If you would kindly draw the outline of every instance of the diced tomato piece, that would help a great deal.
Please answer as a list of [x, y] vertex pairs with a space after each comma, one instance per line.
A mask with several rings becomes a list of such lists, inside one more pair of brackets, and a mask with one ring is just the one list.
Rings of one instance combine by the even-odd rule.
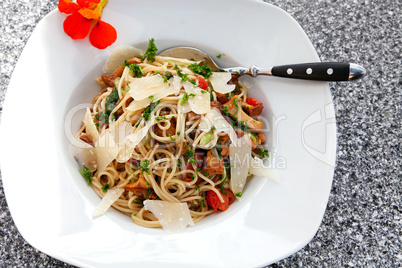
[[206, 81], [203, 77], [199, 76], [198, 79], [198, 87], [205, 90], [206, 88], [207, 90], [208, 85]]
[[226, 211], [229, 207], [229, 205], [233, 203], [235, 199], [235, 197], [233, 193], [230, 189], [224, 189], [224, 194], [219, 188], [215, 188], [222, 193], [222, 195], [224, 202], [221, 202], [217, 194], [212, 190], [207, 191], [207, 193], [206, 200], [209, 206], [213, 208], [215, 212], [219, 212]]
[[256, 99], [249, 97], [247, 97], [246, 100], [247, 103], [253, 106], [261, 105], [262, 103], [257, 101]]

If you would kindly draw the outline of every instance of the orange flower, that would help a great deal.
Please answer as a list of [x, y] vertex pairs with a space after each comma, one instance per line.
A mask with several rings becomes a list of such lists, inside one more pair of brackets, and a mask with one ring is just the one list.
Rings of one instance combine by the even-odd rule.
[[90, 31], [89, 39], [91, 44], [96, 48], [103, 49], [109, 46], [115, 42], [117, 38], [117, 32], [113, 26], [101, 20], [102, 10], [109, 0], [77, 0], [77, 4], [71, 0], [59, 0], [58, 8], [60, 12], [65, 13], [70, 15], [64, 20], [63, 26], [65, 33], [73, 39], [82, 39], [86, 37]]

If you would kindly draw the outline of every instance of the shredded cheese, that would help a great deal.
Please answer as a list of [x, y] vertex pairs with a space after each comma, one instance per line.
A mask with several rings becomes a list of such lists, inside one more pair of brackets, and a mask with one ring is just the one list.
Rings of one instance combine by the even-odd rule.
[[144, 200], [144, 208], [149, 211], [158, 219], [164, 230], [171, 233], [183, 231], [189, 225], [194, 227], [194, 223], [191, 217], [190, 212], [186, 203], [175, 203], [166, 201], [158, 200]]
[[251, 155], [251, 138], [247, 135], [242, 136], [244, 137], [239, 138], [237, 146], [232, 143], [229, 150], [231, 168], [231, 172], [230, 187], [233, 193], [242, 193], [244, 187], [246, 183], [247, 178], [250, 167]]
[[103, 215], [112, 205], [115, 201], [119, 199], [119, 198], [125, 190], [122, 188], [111, 188], [113, 189], [108, 189], [106, 194], [105, 195], [102, 199], [100, 203], [94, 210], [92, 214], [92, 218], [95, 218]]
[[235, 89], [235, 85], [231, 85], [227, 84], [228, 82], [231, 78], [231, 73], [227, 72], [213, 72], [209, 79], [214, 90], [215, 91], [219, 93], [226, 94], [234, 90]]

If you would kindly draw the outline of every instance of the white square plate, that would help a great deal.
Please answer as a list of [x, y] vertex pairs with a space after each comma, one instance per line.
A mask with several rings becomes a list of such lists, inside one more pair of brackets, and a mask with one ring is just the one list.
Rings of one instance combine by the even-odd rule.
[[106, 6], [102, 19], [117, 28], [118, 38], [113, 46], [105, 50], [98, 50], [90, 45], [88, 39], [73, 41], [63, 32], [62, 25], [66, 16], [55, 10], [45, 17], [37, 26], [19, 59], [8, 88], [1, 125], [1, 167], [6, 198], [14, 221], [24, 238], [33, 246], [49, 255], [75, 265], [87, 267], [189, 267], [252, 267], [268, 265], [299, 250], [311, 240], [320, 225], [326, 206], [331, 186], [335, 161], [336, 139], [335, 116], [328, 83], [266, 77], [245, 78], [253, 87], [249, 94], [267, 104], [264, 115], [270, 128], [269, 137], [272, 164], [279, 170], [282, 182], [276, 183], [257, 177], [250, 182], [243, 197], [226, 212], [209, 216], [195, 226], [177, 234], [168, 234], [158, 229], [147, 229], [136, 225], [127, 217], [112, 209], [104, 216], [92, 221], [91, 214], [99, 199], [77, 171], [78, 167], [68, 149], [68, 137], [80, 121], [76, 118], [70, 128], [65, 127], [67, 117], [72, 108], [90, 101], [98, 89], [93, 79], [101, 73], [102, 65], [112, 49], [121, 44], [137, 45], [144, 50], [149, 38], [155, 38], [159, 50], [178, 45], [192, 45], [204, 50], [212, 56], [224, 53], [217, 61], [223, 68], [235, 63], [245, 66], [263, 66], [318, 61], [318, 56], [303, 30], [291, 16], [277, 7], [255, 0], [208, 0], [200, 1], [178, 0], [173, 1], [153, 0], [111, 0]]

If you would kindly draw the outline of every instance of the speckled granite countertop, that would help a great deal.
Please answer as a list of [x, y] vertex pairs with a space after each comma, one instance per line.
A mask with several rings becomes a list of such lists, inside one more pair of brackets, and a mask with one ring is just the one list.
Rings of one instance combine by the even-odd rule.
[[[330, 83], [336, 114], [338, 133], [338, 144], [337, 163], [330, 197], [322, 223], [316, 235], [308, 245], [293, 255], [270, 267], [402, 267], [401, 234], [401, 143], [402, 138], [401, 121], [402, 88], [401, 83], [401, 51], [402, 31], [401, 26], [402, 2], [391, 0], [352, 0], [348, 1], [332, 0], [270, 0], [265, 2], [277, 5], [292, 15], [306, 32], [322, 61], [347, 61], [359, 63], [367, 68], [369, 75], [361, 81], [350, 83]], [[1, 0], [0, 5], [0, 28], [1, 32], [0, 59], [1, 80], [0, 85], [0, 112], [12, 71], [24, 46], [38, 21], [57, 6], [57, 0]], [[15, 226], [9, 212], [0, 179], [0, 267], [72, 267], [36, 250], [22, 238]]]

